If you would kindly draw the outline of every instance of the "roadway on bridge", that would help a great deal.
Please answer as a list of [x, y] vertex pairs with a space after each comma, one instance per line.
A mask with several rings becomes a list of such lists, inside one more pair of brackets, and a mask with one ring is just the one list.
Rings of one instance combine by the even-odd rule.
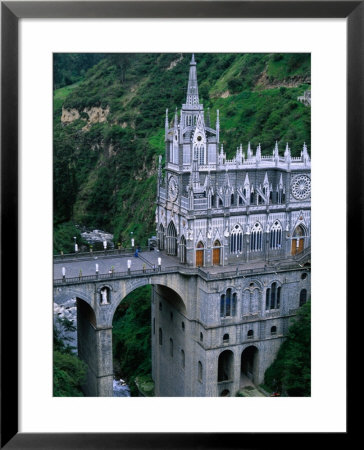
[[74, 259], [58, 260], [54, 261], [53, 279], [62, 279], [62, 268], [64, 267], [66, 271], [66, 278], [78, 277], [81, 269], [82, 276], [95, 275], [96, 273], [96, 264], [98, 264], [99, 274], [107, 274], [113, 267], [115, 272], [127, 272], [128, 268], [127, 260], [131, 260], [131, 271], [136, 270], [141, 270], [144, 268], [149, 269], [154, 266], [158, 267], [158, 257], [161, 257], [162, 263], [162, 267], [170, 267], [179, 265], [178, 259], [157, 251], [146, 251], [140, 253], [140, 257], [136, 257], [131, 254], [127, 255], [109, 256], [100, 256], [91, 257], [88, 259]]

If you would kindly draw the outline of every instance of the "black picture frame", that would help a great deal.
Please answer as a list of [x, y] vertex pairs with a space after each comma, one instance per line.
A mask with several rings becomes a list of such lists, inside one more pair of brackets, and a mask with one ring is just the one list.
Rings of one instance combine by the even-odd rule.
[[[16, 239], [8, 239], [18, 235], [18, 140], [18, 21], [22, 18], [234, 18], [347, 18], [347, 144], [347, 223], [354, 223], [359, 233], [347, 234], [347, 286], [354, 290], [353, 284], [360, 278], [360, 264], [351, 249], [359, 250], [359, 259], [362, 255], [362, 238], [363, 184], [361, 175], [363, 171], [364, 115], [364, 1], [241, 1], [91, 1], [52, 2], [42, 1], [1, 1], [1, 311], [1, 448], [16, 449], [87, 449], [198, 448], [252, 448], [284, 446], [296, 445], [298, 437], [295, 433], [285, 434], [283, 442], [281, 434], [231, 433], [18, 433], [18, 426], [18, 307], [17, 298], [18, 275], [17, 270], [19, 245]], [[348, 409], [346, 433], [338, 433], [334, 435], [336, 445], [348, 445], [347, 438], [352, 437]], [[309, 432], [299, 436], [299, 444], [310, 444], [312, 437]], [[321, 440], [327, 444], [327, 434], [316, 433], [313, 441], [316, 445]]]

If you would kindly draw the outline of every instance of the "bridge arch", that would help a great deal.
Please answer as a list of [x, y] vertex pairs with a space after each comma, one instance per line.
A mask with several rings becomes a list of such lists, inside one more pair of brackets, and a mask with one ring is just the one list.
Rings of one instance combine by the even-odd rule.
[[148, 285], [157, 286], [161, 287], [163, 289], [168, 289], [175, 294], [172, 298], [175, 307], [181, 311], [185, 316], [187, 313], [187, 305], [183, 294], [174, 284], [176, 283], [168, 283], [167, 280], [160, 279], [159, 277], [152, 277], [148, 278], [144, 277], [137, 280], [134, 280], [128, 284], [125, 284], [125, 289], [121, 289], [116, 291], [111, 305], [110, 306], [106, 317], [106, 321], [109, 326], [111, 326], [115, 312], [118, 307], [125, 298], [132, 292], [140, 287]]
[[53, 298], [54, 303], [61, 304], [66, 302], [72, 298], [76, 298], [82, 300], [88, 304], [92, 308], [94, 313], [96, 312], [93, 307], [94, 299], [94, 294], [84, 289], [79, 289], [75, 287], [63, 287], [61, 288], [55, 288]]

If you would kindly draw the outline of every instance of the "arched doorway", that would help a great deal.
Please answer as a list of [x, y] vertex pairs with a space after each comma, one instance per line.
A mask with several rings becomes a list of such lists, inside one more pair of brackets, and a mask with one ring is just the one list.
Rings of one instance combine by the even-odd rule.
[[177, 256], [177, 232], [174, 223], [171, 221], [168, 226], [167, 229], [166, 244], [166, 248], [167, 254], [175, 256], [176, 254]]
[[249, 346], [242, 352], [241, 359], [241, 386], [248, 384], [250, 384], [248, 380], [254, 383], [256, 378], [256, 374], [258, 355], [258, 351], [257, 347], [253, 346]]
[[221, 257], [221, 244], [219, 240], [216, 240], [213, 245], [213, 265], [220, 265]]
[[219, 355], [218, 364], [218, 380], [217, 378], [218, 383], [222, 382], [233, 381], [233, 377], [234, 357], [233, 352], [230, 350], [225, 350]]
[[200, 240], [197, 245], [196, 252], [196, 267], [202, 267], [204, 264], [204, 245]]
[[302, 252], [304, 248], [304, 243], [305, 231], [302, 225], [298, 225], [295, 229], [293, 234], [291, 246], [291, 254], [294, 255], [298, 254]]

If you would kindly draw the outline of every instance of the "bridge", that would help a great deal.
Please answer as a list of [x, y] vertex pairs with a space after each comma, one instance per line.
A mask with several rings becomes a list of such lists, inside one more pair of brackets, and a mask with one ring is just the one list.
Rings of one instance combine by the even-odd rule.
[[[310, 253], [306, 251], [285, 260], [259, 261], [226, 266], [192, 267], [179, 263], [178, 259], [158, 251], [141, 251], [137, 257], [133, 251], [112, 250], [112, 251], [54, 256], [54, 302], [60, 305], [71, 298], [77, 298], [77, 319], [78, 355], [88, 366], [87, 380], [84, 389], [87, 396], [113, 396], [112, 322], [115, 311], [124, 298], [136, 288], [146, 285], [152, 285], [152, 364], [156, 395], [165, 396], [218, 396], [225, 392], [236, 392], [239, 388], [243, 364], [229, 363], [240, 359], [244, 350], [253, 347], [262, 354], [259, 362], [255, 355], [251, 356], [251, 378], [261, 382], [267, 361], [271, 361], [272, 344], [275, 350], [282, 341], [287, 330], [289, 318], [297, 312], [291, 301], [284, 301], [280, 311], [266, 311], [264, 294], [268, 281], [273, 278], [284, 287], [284, 296], [288, 299], [297, 288], [301, 273], [306, 272]], [[220, 296], [228, 287], [239, 295], [234, 317], [220, 318]], [[219, 380], [220, 356], [222, 352], [229, 355], [224, 364], [230, 365], [228, 378]], [[279, 331], [274, 337], [274, 341], [267, 345], [266, 330], [271, 321]], [[260, 299], [255, 306], [246, 308], [245, 301], [245, 292]], [[246, 337], [247, 332], [255, 327], [255, 336]], [[182, 357], [176, 355], [176, 348], [183, 357], [183, 372], [180, 366]], [[197, 366], [201, 380], [195, 383]], [[204, 372], [199, 368], [203, 361]]]

